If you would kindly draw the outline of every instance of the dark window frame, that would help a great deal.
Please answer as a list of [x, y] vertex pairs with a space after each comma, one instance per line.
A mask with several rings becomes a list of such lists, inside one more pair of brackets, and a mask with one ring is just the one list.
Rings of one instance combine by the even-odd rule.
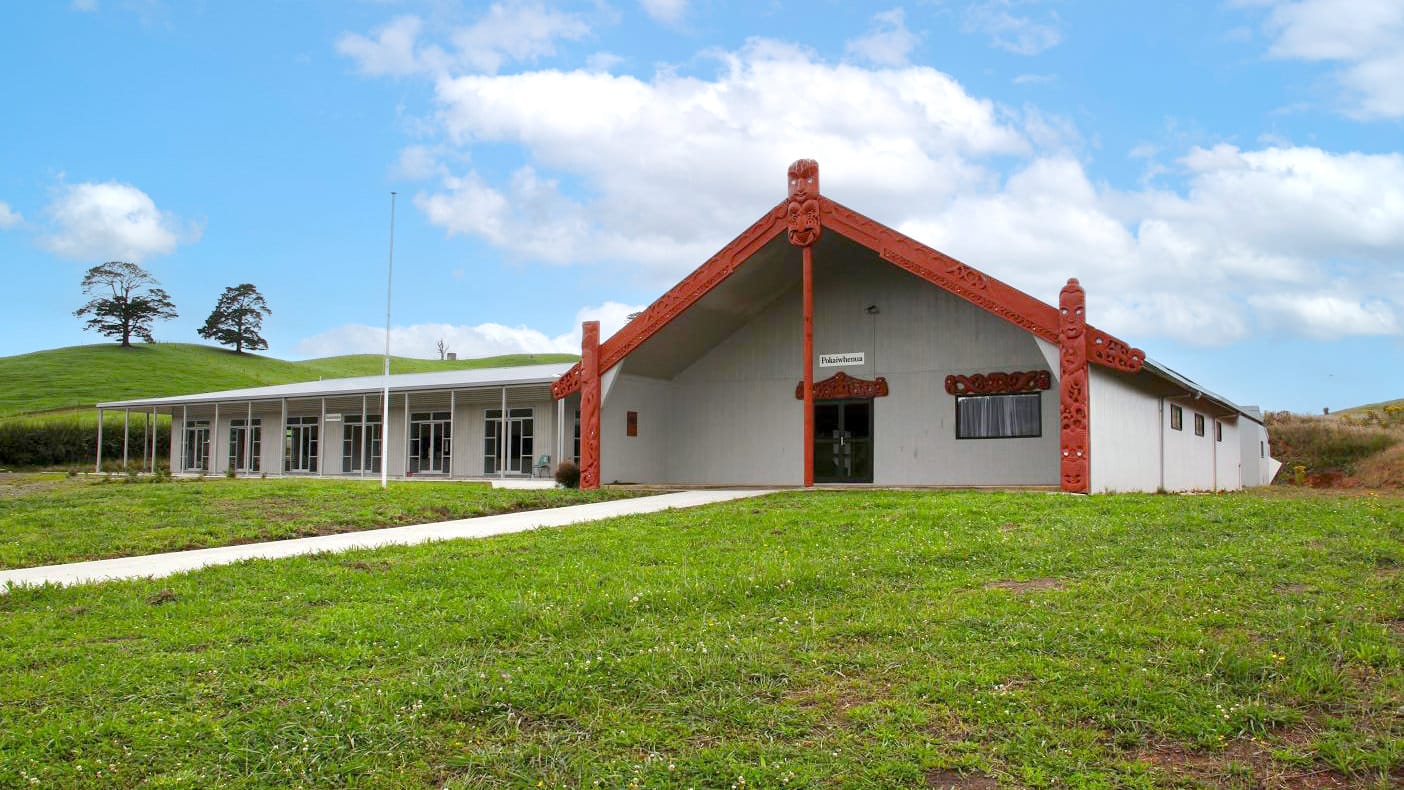
[[1215, 433], [1215, 441], [1222, 444], [1223, 438], [1223, 425], [1222, 421], [1216, 420], [1214, 421]]
[[1205, 416], [1196, 412], [1194, 415], [1194, 432], [1197, 437], [1204, 437], [1206, 434], [1206, 429]]
[[[1008, 393], [973, 395], [959, 395], [954, 398], [955, 403], [954, 412], [954, 432], [956, 440], [960, 441], [973, 440], [992, 440], [1042, 438], [1043, 434], [1043, 421], [1042, 392], [1021, 392], [1017, 393]], [[962, 402], [978, 398], [1033, 398], [1037, 404], [1035, 412], [1037, 416], [1037, 433], [981, 436], [961, 436], [960, 408]]]
[[1175, 404], [1171, 404], [1170, 409], [1170, 430], [1183, 431], [1183, 408]]
[[638, 434], [638, 411], [626, 411], [626, 436], [635, 438]]

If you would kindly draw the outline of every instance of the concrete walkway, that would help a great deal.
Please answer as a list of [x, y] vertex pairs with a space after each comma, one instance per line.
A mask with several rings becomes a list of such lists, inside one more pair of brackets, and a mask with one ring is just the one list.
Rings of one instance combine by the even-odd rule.
[[396, 545], [411, 545], [431, 541], [464, 538], [477, 538], [574, 524], [621, 516], [690, 507], [762, 495], [771, 491], [763, 490], [696, 490], [442, 522], [259, 543], [0, 571], [0, 595], [6, 594], [10, 586], [53, 584], [65, 585], [148, 577], [155, 578], [215, 565], [229, 564], [256, 557], [266, 559]]

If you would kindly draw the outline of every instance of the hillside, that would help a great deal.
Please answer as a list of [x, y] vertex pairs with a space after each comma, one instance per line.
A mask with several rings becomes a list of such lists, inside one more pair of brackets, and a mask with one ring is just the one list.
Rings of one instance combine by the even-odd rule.
[[[123, 348], [115, 343], [62, 348], [0, 358], [0, 417], [88, 407], [100, 401], [182, 394], [381, 373], [383, 357], [375, 355], [354, 355], [292, 361], [194, 344], [159, 343]], [[577, 357], [563, 354], [509, 355], [477, 359], [446, 361], [392, 357], [392, 373], [403, 373], [573, 361]]]

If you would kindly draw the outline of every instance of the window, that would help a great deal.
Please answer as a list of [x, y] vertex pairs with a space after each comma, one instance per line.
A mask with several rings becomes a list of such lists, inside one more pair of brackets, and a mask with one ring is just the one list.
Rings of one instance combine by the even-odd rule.
[[319, 434], [319, 418], [315, 416], [289, 416], [284, 431], [284, 467], [287, 472], [317, 472]]
[[957, 439], [1018, 438], [1041, 437], [1041, 393], [1015, 393], [995, 395], [961, 396], [956, 398], [956, 419]]
[[243, 472], [259, 472], [261, 465], [261, 418], [254, 418], [250, 427], [244, 418], [230, 420], [228, 467]]
[[211, 429], [209, 420], [190, 420], [185, 424], [184, 439], [184, 469], [191, 471], [209, 471], [209, 464]]
[[581, 421], [580, 410], [576, 409], [574, 413], [573, 453], [574, 462], [578, 464], [580, 460], [581, 436]]
[[1222, 422], [1216, 420], [1214, 424], [1215, 428], [1215, 441], [1221, 443], [1223, 440], [1223, 427]]
[[630, 437], [636, 437], [638, 434], [638, 413], [635, 411], [628, 411], [626, 414], [626, 435]]
[[509, 408], [505, 427], [503, 421], [501, 409], [489, 409], [484, 411], [484, 474], [493, 474], [503, 471], [530, 475], [533, 461], [534, 445], [534, 408]]
[[1170, 429], [1178, 431], [1183, 430], [1183, 412], [1182, 407], [1172, 404], [1170, 408]]
[[1201, 437], [1205, 436], [1205, 419], [1204, 415], [1196, 413], [1194, 415], [1194, 429], [1195, 435]]
[[1265, 451], [1265, 443], [1260, 440], [1260, 458], [1266, 458]]

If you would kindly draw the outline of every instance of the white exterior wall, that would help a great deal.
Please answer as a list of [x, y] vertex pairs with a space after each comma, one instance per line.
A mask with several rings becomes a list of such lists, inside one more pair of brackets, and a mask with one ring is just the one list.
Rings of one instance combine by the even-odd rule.
[[[1216, 441], [1214, 445], [1216, 472], [1215, 485], [1217, 490], [1237, 490], [1243, 488], [1243, 474], [1240, 461], [1240, 444], [1238, 439], [1239, 421], [1233, 418], [1226, 418], [1219, 420], [1222, 427], [1222, 441]], [[1211, 419], [1209, 428], [1210, 438], [1214, 438], [1213, 420]]]
[[1089, 367], [1090, 467], [1090, 490], [1095, 493], [1120, 492], [1154, 492], [1161, 488], [1162, 399], [1138, 386], [1134, 377], [1093, 365]]
[[[601, 481], [605, 483], [622, 482], [657, 482], [667, 468], [672, 430], [672, 385], [666, 381], [621, 373], [614, 381], [601, 412]], [[637, 413], [637, 436], [627, 436], [627, 414], [630, 410]]]
[[[1186, 399], [1171, 398], [1166, 401], [1165, 413], [1163, 418], [1164, 432], [1164, 488], [1169, 491], [1196, 491], [1213, 490], [1215, 483], [1215, 449], [1212, 432], [1212, 419]], [[1175, 430], [1170, 427], [1172, 403], [1183, 408], [1182, 430]], [[1194, 417], [1196, 413], [1205, 415], [1206, 427], [1205, 436], [1197, 436], [1194, 431]]]

